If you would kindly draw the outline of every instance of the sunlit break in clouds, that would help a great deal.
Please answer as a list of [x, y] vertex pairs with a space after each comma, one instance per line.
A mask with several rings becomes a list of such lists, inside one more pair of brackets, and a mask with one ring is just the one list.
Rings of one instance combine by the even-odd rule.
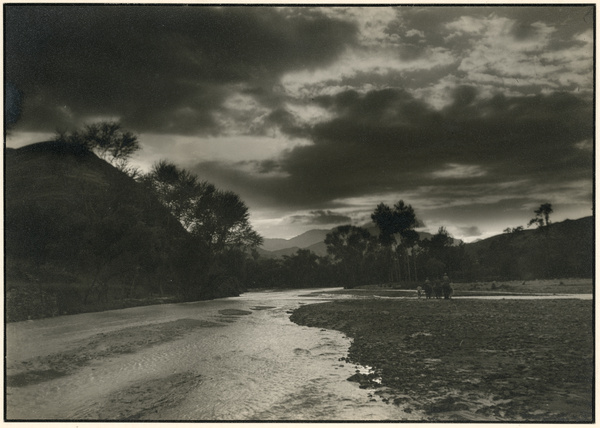
[[593, 202], [594, 142], [593, 22], [595, 6], [437, 6], [259, 7], [194, 5], [5, 5], [5, 120], [9, 130], [7, 146], [16, 147], [48, 139], [56, 130], [67, 130], [104, 118], [119, 119], [124, 127], [139, 135], [142, 148], [133, 161], [145, 170], [160, 159], [171, 160], [221, 188], [237, 192], [250, 208], [253, 226], [266, 237], [289, 238], [313, 228], [330, 228], [343, 224], [364, 224], [378, 203], [395, 204], [400, 198], [413, 206], [426, 231], [435, 232], [442, 224], [457, 238], [470, 241], [499, 233], [505, 228], [526, 224], [541, 203], [552, 203], [555, 221], [591, 215]]

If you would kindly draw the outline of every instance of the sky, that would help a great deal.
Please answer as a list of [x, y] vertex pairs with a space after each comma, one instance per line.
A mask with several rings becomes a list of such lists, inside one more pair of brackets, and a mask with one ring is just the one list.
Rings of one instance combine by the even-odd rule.
[[501, 233], [507, 227], [526, 226], [541, 203], [552, 203], [554, 222], [592, 215], [594, 183], [594, 6], [369, 6], [328, 7], [296, 6], [38, 5], [4, 5], [5, 33], [5, 124], [11, 128], [5, 144], [13, 148], [47, 139], [58, 130], [70, 130], [101, 120], [115, 120], [138, 135], [142, 148], [131, 161], [145, 171], [161, 159], [169, 160], [223, 189], [236, 192], [249, 207], [253, 227], [265, 238], [290, 238], [311, 229], [328, 229], [344, 224], [365, 225], [379, 202], [392, 205], [401, 200], [413, 207], [425, 231], [434, 233], [443, 225], [454, 237], [469, 242]]

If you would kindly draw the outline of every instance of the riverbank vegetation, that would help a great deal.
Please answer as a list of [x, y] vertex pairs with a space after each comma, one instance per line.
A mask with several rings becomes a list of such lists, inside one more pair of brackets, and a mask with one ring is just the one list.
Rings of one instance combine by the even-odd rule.
[[353, 339], [346, 362], [373, 367], [373, 374], [357, 374], [350, 379], [359, 382], [362, 388], [376, 388], [377, 399], [401, 407], [406, 413], [419, 412], [428, 421], [592, 422], [593, 413], [594, 362], [593, 301], [573, 300], [416, 300], [358, 299], [302, 306], [292, 314], [291, 320], [301, 325], [339, 330]]
[[454, 239], [444, 226], [426, 240], [414, 230], [421, 225], [416, 209], [401, 200], [391, 206], [381, 203], [371, 212], [372, 228], [343, 225], [332, 230], [323, 241], [328, 251], [324, 257], [304, 248], [281, 259], [262, 258], [257, 251], [263, 239], [251, 226], [249, 209], [236, 193], [220, 189], [167, 160], [158, 161], [147, 173], [132, 167], [127, 160], [141, 147], [136, 135], [122, 129], [118, 123], [107, 122], [85, 126], [82, 130], [58, 133], [54, 140], [15, 149], [5, 149], [5, 232], [7, 320], [11, 321], [166, 302], [199, 300], [238, 295], [246, 290], [271, 288], [336, 287], [352, 288], [375, 284], [414, 289], [427, 278], [435, 281], [447, 273], [453, 282], [526, 280], [567, 277], [592, 278], [594, 264], [593, 217], [551, 224], [552, 204], [543, 204], [529, 223], [538, 229], [509, 228], [502, 235], [466, 245]]
[[498, 282], [517, 281], [522, 283], [542, 279], [569, 278], [592, 278], [594, 270], [594, 218], [590, 217], [542, 225], [533, 230], [511, 229], [500, 235], [469, 244], [456, 241], [443, 226], [430, 238], [420, 239], [412, 228], [400, 229], [387, 235], [382, 230], [395, 230], [388, 225], [394, 222], [394, 215], [401, 217], [397, 222], [411, 224], [416, 214], [412, 208], [399, 201], [399, 210], [381, 204], [374, 210], [374, 217], [380, 218], [387, 215], [392, 218], [381, 222], [383, 228], [370, 229], [347, 225], [336, 228], [326, 238], [327, 256], [319, 256], [306, 249], [300, 249], [295, 254], [284, 256], [280, 259], [264, 259], [254, 258], [248, 265], [248, 275], [247, 286], [251, 288], [299, 288], [308, 284], [321, 287], [336, 286], [351, 288], [374, 284], [398, 288], [414, 289], [427, 278], [433, 281], [442, 277], [446, 272], [454, 283]]
[[127, 160], [139, 147], [136, 136], [114, 123], [101, 123], [68, 133], [59, 133], [54, 140], [5, 151], [6, 195], [5, 239], [7, 320], [11, 321], [174, 301], [190, 301], [237, 295], [244, 290], [245, 262], [262, 239], [250, 226], [248, 207], [235, 193], [221, 190], [167, 161], [158, 162], [147, 174], [130, 167]]

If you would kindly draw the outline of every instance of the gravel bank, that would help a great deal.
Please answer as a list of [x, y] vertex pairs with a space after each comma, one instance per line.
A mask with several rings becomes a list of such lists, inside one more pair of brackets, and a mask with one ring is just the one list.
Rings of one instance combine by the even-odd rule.
[[353, 339], [346, 361], [374, 367], [374, 374], [352, 376], [363, 387], [379, 386], [373, 380], [380, 378], [381, 386], [377, 392], [379, 399], [407, 410], [423, 412], [429, 421], [487, 421], [591, 422], [593, 417], [593, 302], [574, 300], [386, 300], [363, 299], [302, 306], [292, 314], [291, 320], [301, 325], [340, 330]]

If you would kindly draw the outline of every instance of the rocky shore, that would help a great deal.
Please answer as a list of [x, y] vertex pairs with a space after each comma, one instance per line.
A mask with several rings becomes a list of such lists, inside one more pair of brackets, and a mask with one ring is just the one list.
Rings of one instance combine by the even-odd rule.
[[372, 375], [357, 374], [350, 379], [359, 382], [363, 388], [376, 388], [375, 394], [390, 405], [401, 406], [403, 410], [425, 415], [423, 419], [429, 421], [591, 422], [593, 418], [593, 381], [594, 371], [593, 348], [593, 302], [579, 300], [418, 300], [360, 299], [302, 306], [289, 319], [301, 325], [340, 330], [353, 339], [346, 361], [372, 367]]

